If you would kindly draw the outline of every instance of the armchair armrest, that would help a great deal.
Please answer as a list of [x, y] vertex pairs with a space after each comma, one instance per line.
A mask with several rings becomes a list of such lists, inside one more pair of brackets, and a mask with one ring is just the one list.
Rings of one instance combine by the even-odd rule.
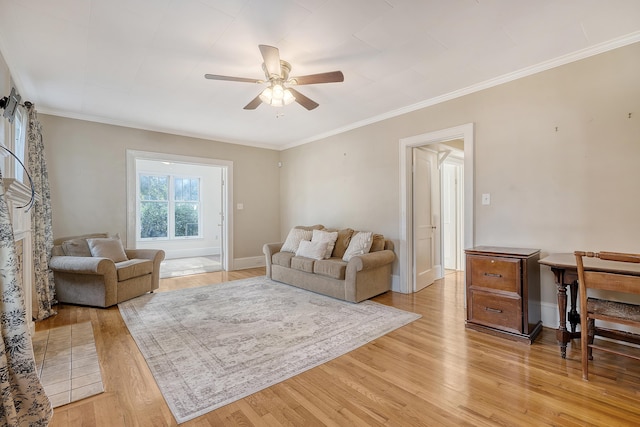
[[163, 261], [165, 257], [165, 251], [158, 249], [125, 249], [126, 254], [129, 259], [147, 259], [152, 260], [154, 263]]
[[111, 271], [115, 276], [115, 264], [111, 259], [98, 257], [86, 257], [64, 256], [52, 256], [49, 262], [49, 268], [54, 271], [83, 274], [104, 275]]
[[153, 261], [152, 283], [151, 290], [152, 292], [159, 288], [160, 273], [160, 269], [161, 263], [165, 257], [165, 251], [160, 249], [125, 249], [125, 252], [130, 259], [148, 259]]
[[395, 253], [390, 250], [383, 250], [352, 257], [347, 264], [347, 269], [353, 269], [356, 271], [360, 271], [378, 267], [392, 263], [395, 259]]

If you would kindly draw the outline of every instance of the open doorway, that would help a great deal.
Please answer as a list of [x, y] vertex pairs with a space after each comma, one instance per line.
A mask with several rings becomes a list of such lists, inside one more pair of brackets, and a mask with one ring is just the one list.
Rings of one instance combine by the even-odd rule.
[[464, 258], [464, 228], [463, 224], [464, 214], [464, 153], [463, 140], [454, 140], [440, 144], [439, 152], [442, 160], [440, 164], [442, 229], [442, 259], [445, 272], [458, 271], [464, 270], [463, 262]]
[[159, 248], [165, 251], [167, 260], [190, 260], [189, 269], [194, 269], [193, 262], [205, 262], [207, 271], [213, 269], [231, 270], [232, 219], [228, 208], [231, 204], [232, 184], [232, 162], [221, 160], [189, 157], [176, 155], [128, 150], [127, 155], [127, 246], [133, 248]]
[[[462, 141], [462, 151], [464, 155], [462, 163], [464, 169], [462, 197], [464, 208], [463, 220], [461, 222], [461, 249], [473, 246], [473, 199], [474, 195], [473, 174], [474, 143], [473, 136], [473, 123], [415, 136], [400, 140], [400, 195], [401, 223], [399, 249], [400, 279], [394, 290], [406, 293], [414, 292], [418, 289], [416, 277], [417, 272], [415, 251], [416, 245], [414, 213], [413, 164], [414, 148], [419, 147], [431, 148], [437, 152], [438, 145], [458, 140]], [[443, 260], [443, 244], [435, 245], [436, 256]], [[444, 162], [449, 155], [438, 153], [438, 163]], [[460, 268], [463, 268], [463, 260], [460, 260]], [[439, 234], [442, 238], [442, 229]]]

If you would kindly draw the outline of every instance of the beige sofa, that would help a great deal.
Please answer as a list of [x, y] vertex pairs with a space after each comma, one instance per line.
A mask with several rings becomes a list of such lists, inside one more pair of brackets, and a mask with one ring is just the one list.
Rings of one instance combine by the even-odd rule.
[[263, 249], [266, 259], [266, 275], [271, 279], [301, 288], [351, 302], [359, 302], [391, 290], [391, 282], [392, 264], [395, 259], [394, 247], [393, 242], [378, 234], [373, 234], [373, 243], [369, 252], [354, 256], [347, 261], [342, 258], [349, 245], [351, 238], [358, 233], [352, 229], [330, 230], [320, 226], [297, 228], [313, 228], [338, 232], [338, 238], [331, 253], [331, 257], [327, 259], [314, 259], [296, 255], [294, 252], [281, 252], [284, 242], [265, 244]]
[[106, 232], [55, 239], [49, 266], [53, 272], [57, 298], [58, 302], [101, 307], [108, 307], [158, 289], [160, 264], [165, 256], [164, 250], [140, 249], [124, 249], [118, 237], [115, 244]]

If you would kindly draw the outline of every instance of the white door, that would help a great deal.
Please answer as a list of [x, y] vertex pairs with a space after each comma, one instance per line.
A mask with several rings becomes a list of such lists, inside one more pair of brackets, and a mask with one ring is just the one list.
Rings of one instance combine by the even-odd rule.
[[459, 165], [446, 161], [442, 166], [442, 207], [443, 255], [444, 269], [458, 270], [458, 242], [459, 220], [457, 175]]
[[413, 211], [414, 257], [415, 274], [414, 279], [414, 293], [432, 284], [434, 280], [440, 277], [440, 269], [438, 265], [439, 258], [439, 204], [439, 175], [437, 171], [437, 157], [436, 153], [416, 146], [413, 150]]

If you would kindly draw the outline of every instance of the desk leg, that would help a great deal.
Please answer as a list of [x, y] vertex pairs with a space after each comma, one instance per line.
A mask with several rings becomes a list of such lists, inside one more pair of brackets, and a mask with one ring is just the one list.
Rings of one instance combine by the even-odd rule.
[[[564, 269], [560, 269], [552, 268], [557, 286], [557, 295], [559, 315], [559, 327], [556, 333], [557, 339], [559, 343], [561, 351], [561, 357], [566, 360], [566, 352], [567, 344], [570, 340], [571, 335], [566, 326], [567, 314], [567, 304], [566, 285], [564, 282]], [[572, 303], [575, 311], [574, 294], [572, 291]], [[576, 327], [572, 325], [572, 329]]]
[[576, 331], [576, 327], [580, 322], [580, 315], [577, 311], [576, 306], [577, 308], [578, 284], [577, 280], [570, 283], [571, 303], [570, 310], [568, 314], [568, 319], [571, 326], [572, 337]]

